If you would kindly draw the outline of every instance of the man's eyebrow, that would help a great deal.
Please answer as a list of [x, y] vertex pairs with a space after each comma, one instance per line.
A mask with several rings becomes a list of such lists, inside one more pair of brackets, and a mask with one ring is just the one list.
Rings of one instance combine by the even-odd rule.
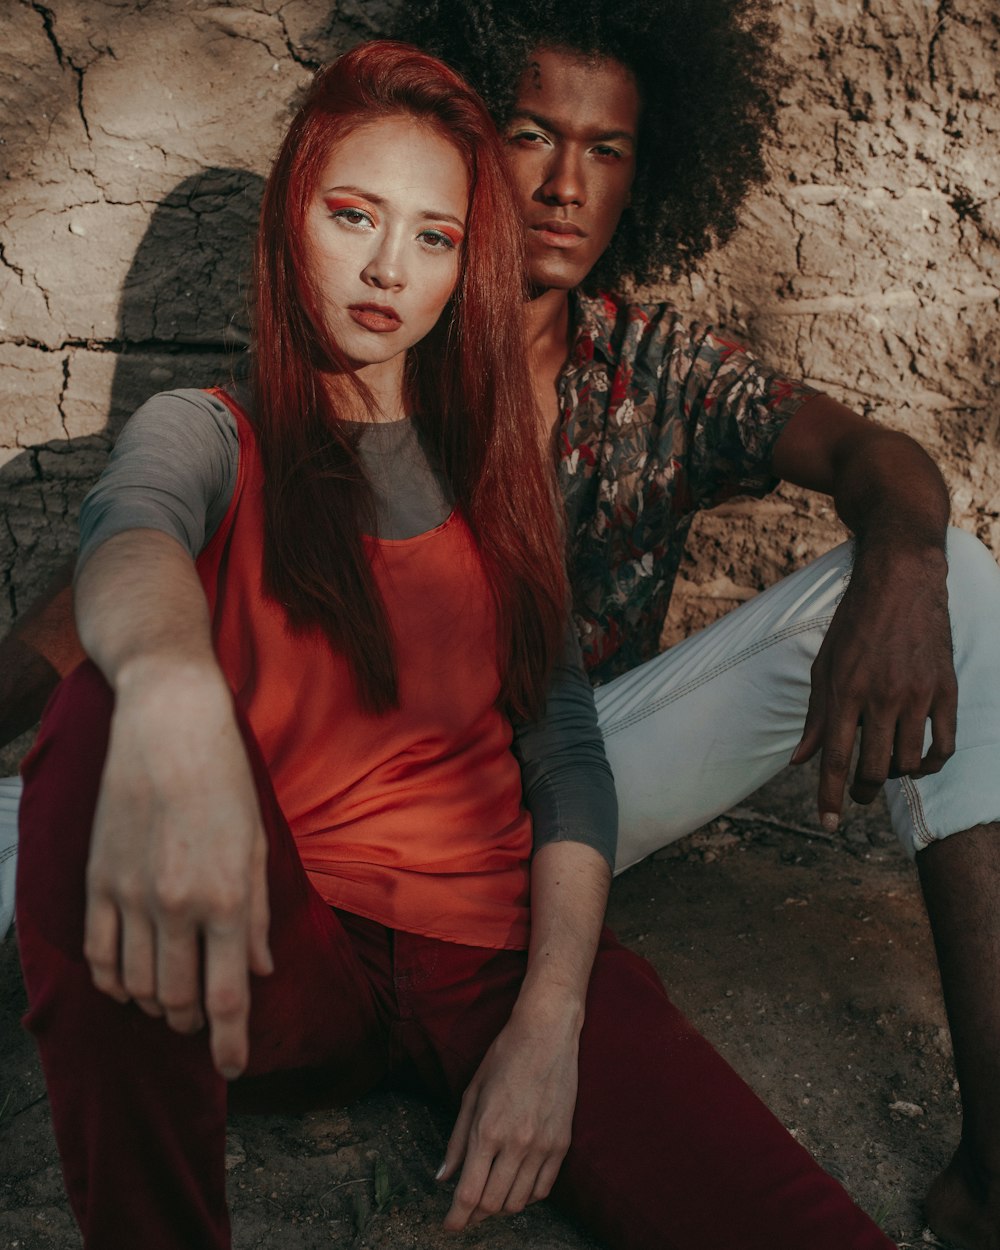
[[[344, 193], [358, 196], [376, 206], [384, 207], [388, 201], [383, 197], [361, 187], [350, 185], [340, 185], [326, 189], [322, 192], [322, 196], [331, 196]], [[464, 231], [465, 227], [465, 221], [447, 212], [431, 209], [424, 209], [417, 214], [422, 220], [443, 221], [453, 223]]]
[[[565, 133], [565, 128], [557, 122], [533, 111], [518, 108], [511, 116], [511, 122], [518, 120], [526, 120], [532, 122], [540, 128], [561, 135]], [[596, 142], [605, 142], [617, 140], [625, 140], [633, 144], [637, 141], [633, 132], [622, 129], [613, 130], [590, 132], [586, 136], [589, 141]]]

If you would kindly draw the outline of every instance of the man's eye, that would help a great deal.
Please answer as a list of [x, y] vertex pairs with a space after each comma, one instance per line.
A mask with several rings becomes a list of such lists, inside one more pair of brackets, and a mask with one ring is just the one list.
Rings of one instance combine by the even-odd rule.
[[513, 132], [510, 136], [510, 141], [519, 143], [525, 146], [536, 146], [545, 141], [545, 137], [537, 132], [521, 130]]
[[593, 149], [596, 155], [613, 159], [618, 160], [623, 157], [623, 153], [618, 149], [605, 145], [599, 145]]

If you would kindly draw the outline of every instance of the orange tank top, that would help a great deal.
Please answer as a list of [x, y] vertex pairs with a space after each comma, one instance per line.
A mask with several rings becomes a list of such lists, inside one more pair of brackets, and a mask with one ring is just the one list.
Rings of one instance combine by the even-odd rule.
[[528, 882], [531, 835], [530, 816], [522, 805], [520, 771], [511, 752], [511, 723], [495, 705], [500, 691], [493, 602], [472, 535], [458, 511], [428, 533], [404, 540], [364, 539], [394, 635], [399, 679], [399, 707], [377, 717], [359, 705], [347, 663], [317, 634], [292, 633], [282, 608], [262, 594], [263, 471], [255, 437], [247, 416], [226, 392], [213, 391], [234, 413], [240, 438], [237, 483], [225, 518], [196, 562], [211, 612], [214, 644], [221, 667], [258, 740], [309, 879], [327, 903], [401, 930], [482, 947], [524, 949], [529, 939]]

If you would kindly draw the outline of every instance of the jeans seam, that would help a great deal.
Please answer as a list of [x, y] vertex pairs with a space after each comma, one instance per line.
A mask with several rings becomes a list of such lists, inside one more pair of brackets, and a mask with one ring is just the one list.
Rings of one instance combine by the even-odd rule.
[[787, 626], [733, 655], [707, 672], [625, 716], [619, 721], [604, 727], [602, 731], [605, 739], [617, 732], [653, 715], [670, 703], [689, 694], [701, 686], [772, 646], [795, 636], [818, 628], [826, 630], [833, 618], [833, 613]]
[[909, 777], [900, 778], [901, 787], [907, 806], [914, 833], [913, 844], [914, 853], [918, 850], [926, 848], [934, 841], [935, 837], [927, 822], [920, 793], [913, 779]]

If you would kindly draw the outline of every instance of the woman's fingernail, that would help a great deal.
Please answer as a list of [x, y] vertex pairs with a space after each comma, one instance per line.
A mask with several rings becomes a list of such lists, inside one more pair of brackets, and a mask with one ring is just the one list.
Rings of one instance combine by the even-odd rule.
[[443, 1162], [436, 1173], [434, 1178], [437, 1182], [437, 1180], [441, 1180], [443, 1176], [446, 1169], [446, 1163]]
[[839, 817], [836, 813], [830, 812], [824, 812], [821, 816], [820, 821], [822, 829], [830, 834], [836, 832], [839, 826]]

